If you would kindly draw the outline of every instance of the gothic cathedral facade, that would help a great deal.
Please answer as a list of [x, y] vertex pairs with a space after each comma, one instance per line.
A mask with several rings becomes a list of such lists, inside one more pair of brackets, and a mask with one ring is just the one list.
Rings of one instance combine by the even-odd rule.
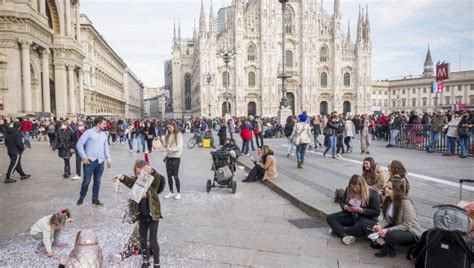
[[[346, 34], [341, 28], [340, 0], [334, 0], [334, 15], [329, 15], [316, 0], [289, 0], [283, 17], [280, 2], [273, 0], [233, 0], [230, 6], [220, 9], [216, 21], [211, 5], [208, 26], [202, 0], [200, 13], [199, 28], [195, 26], [192, 40], [181, 38], [180, 26], [178, 23], [178, 34], [174, 31], [172, 54], [172, 89], [174, 118], [186, 118], [204, 116], [223, 116], [227, 106], [232, 116], [260, 115], [266, 117], [272, 117], [277, 115], [282, 95], [281, 86], [282, 44], [283, 18], [286, 37], [285, 63], [286, 69], [288, 96], [290, 109], [296, 114], [305, 111], [309, 114], [325, 114], [335, 111], [356, 114], [368, 113], [371, 108], [371, 58], [372, 50], [368, 12], [359, 9], [356, 40], [353, 42], [350, 35], [350, 23]], [[232, 56], [227, 65], [220, 56], [227, 51], [231, 51]]]

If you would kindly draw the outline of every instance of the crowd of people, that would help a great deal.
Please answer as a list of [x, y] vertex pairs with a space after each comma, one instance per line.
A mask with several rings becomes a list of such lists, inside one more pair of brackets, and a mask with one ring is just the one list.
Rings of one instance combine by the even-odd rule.
[[[370, 155], [371, 140], [378, 139], [388, 142], [387, 147], [397, 146], [402, 140], [401, 135], [406, 128], [429, 141], [426, 146], [427, 153], [435, 152], [441, 136], [446, 135], [446, 157], [453, 154], [456, 141], [460, 146], [460, 157], [467, 157], [470, 147], [470, 138], [473, 133], [474, 117], [469, 111], [445, 113], [441, 108], [432, 115], [397, 112], [390, 114], [352, 116], [334, 112], [329, 115], [309, 116], [304, 112], [297, 116], [289, 116], [284, 124], [279, 124], [276, 119], [253, 116], [226, 119], [218, 118], [211, 119], [201, 118], [186, 120], [109, 120], [103, 117], [78, 119], [17, 118], [0, 120], [0, 129], [5, 135], [5, 141], [10, 162], [5, 178], [5, 183], [15, 183], [13, 172], [18, 172], [22, 181], [31, 177], [22, 170], [21, 157], [26, 147], [32, 149], [31, 139], [49, 141], [50, 147], [64, 163], [63, 178], [82, 181], [77, 205], [82, 205], [92, 180], [92, 204], [102, 206], [99, 196], [102, 175], [106, 166], [111, 168], [110, 146], [127, 144], [130, 152], [149, 154], [161, 148], [165, 153], [166, 173], [169, 191], [163, 198], [182, 199], [179, 171], [184, 141], [183, 132], [198, 132], [202, 137], [209, 136], [213, 147], [231, 151], [234, 158], [249, 156], [250, 149], [257, 150], [261, 159], [253, 160], [255, 166], [243, 181], [271, 180], [278, 177], [276, 158], [271, 148], [264, 143], [264, 138], [287, 137], [287, 157], [296, 155], [297, 169], [304, 169], [306, 150], [317, 150], [324, 147], [323, 156], [338, 159], [344, 154], [353, 152], [352, 140], [358, 135], [360, 139], [360, 153]], [[376, 238], [371, 240], [371, 246], [382, 250], [374, 255], [378, 257], [396, 256], [394, 245], [410, 245], [416, 243], [421, 233], [416, 211], [410, 199], [410, 185], [406, 177], [407, 172], [403, 164], [395, 160], [390, 163], [388, 176], [372, 157], [366, 157], [363, 162], [361, 174], [352, 176], [345, 190], [341, 190], [336, 198], [342, 211], [328, 216], [327, 221], [333, 233], [339, 237], [345, 245], [350, 245], [359, 237], [375, 234]], [[113, 180], [132, 188], [142, 170], [153, 176], [154, 180], [147, 192], [139, 202], [130, 202], [130, 212], [138, 226], [134, 233], [135, 245], [144, 259], [144, 268], [149, 266], [150, 256], [159, 267], [159, 247], [156, 239], [161, 212], [158, 194], [163, 190], [165, 184], [161, 175], [144, 160], [135, 162], [134, 176], [116, 175]], [[67, 221], [73, 222], [69, 210], [63, 210], [58, 213], [41, 218], [31, 229], [31, 235], [42, 242], [36, 251], [50, 257], [54, 255], [53, 248], [63, 245], [59, 242], [60, 231]], [[77, 241], [81, 241], [86, 236], [96, 241], [96, 235], [88, 229], [77, 234]], [[75, 173], [74, 177], [70, 164], [71, 158], [75, 158]], [[130, 252], [118, 254], [120, 261], [130, 256]], [[235, 135], [240, 135], [242, 142], [241, 148], [236, 144]], [[213, 131], [217, 132], [218, 142], [214, 142]], [[101, 252], [96, 254], [97, 258], [102, 261]], [[70, 259], [80, 251], [74, 250]], [[378, 223], [380, 212], [384, 218]], [[318, 139], [324, 135], [323, 143]], [[161, 146], [154, 146], [157, 140]], [[148, 251], [147, 242], [152, 246]]]

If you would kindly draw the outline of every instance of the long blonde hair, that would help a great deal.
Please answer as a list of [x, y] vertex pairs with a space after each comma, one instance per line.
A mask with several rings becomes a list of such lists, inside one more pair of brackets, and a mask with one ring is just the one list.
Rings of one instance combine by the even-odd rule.
[[351, 198], [355, 198], [355, 194], [352, 189], [352, 186], [359, 186], [361, 190], [360, 194], [361, 194], [362, 205], [366, 205], [369, 203], [370, 195], [370, 188], [363, 176], [357, 175], [353, 175], [350, 180], [348, 184], [347, 191], [347, 196], [346, 198], [348, 202]]

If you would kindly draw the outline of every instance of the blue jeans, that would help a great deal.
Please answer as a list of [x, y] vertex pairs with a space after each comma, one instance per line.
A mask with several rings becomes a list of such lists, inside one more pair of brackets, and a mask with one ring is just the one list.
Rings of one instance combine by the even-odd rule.
[[30, 132], [24, 132], [23, 135], [23, 141], [26, 146], [31, 149], [31, 143], [29, 139], [30, 137]]
[[332, 156], [334, 157], [336, 153], [336, 149], [337, 141], [336, 135], [332, 135], [328, 137], [328, 147], [326, 147], [326, 149], [324, 153], [325, 154], [330, 150], [332, 150]]
[[127, 138], [128, 142], [129, 150], [133, 150], [133, 138]]
[[435, 152], [436, 150], [436, 144], [439, 142], [440, 138], [440, 132], [438, 131], [432, 131], [431, 134], [431, 140], [429, 144], [427, 146], [429, 150]]
[[460, 156], [463, 157], [467, 157], [468, 155], [468, 151], [470, 144], [470, 137], [465, 137], [467, 138], [461, 138], [459, 139], [460, 147]]
[[137, 138], [137, 149], [138, 151], [141, 143], [143, 153], [146, 149], [145, 140], [144, 134], [140, 133], [136, 138]]
[[101, 180], [102, 175], [104, 171], [104, 168], [105, 162], [103, 162], [99, 164], [99, 160], [96, 160], [87, 165], [83, 164], [84, 178], [81, 186], [80, 197], [84, 198], [86, 196], [92, 176], [93, 176], [92, 200], [98, 200]]
[[296, 153], [297, 161], [303, 163], [304, 163], [305, 155], [305, 153], [307, 149], [308, 144], [300, 144], [296, 146]]
[[288, 150], [288, 154], [292, 154], [293, 152], [294, 144], [293, 144], [291, 136], [289, 137], [287, 137], [287, 144]]
[[446, 136], [447, 140], [446, 141], [447, 151], [452, 154], [454, 154], [456, 142], [456, 138], [454, 137]]

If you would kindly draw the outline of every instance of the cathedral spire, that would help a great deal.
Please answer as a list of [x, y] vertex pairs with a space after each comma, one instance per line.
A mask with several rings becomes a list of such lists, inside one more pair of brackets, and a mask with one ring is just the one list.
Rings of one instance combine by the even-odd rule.
[[371, 39], [370, 36], [370, 24], [369, 20], [368, 5], [366, 7], [366, 14], [365, 23], [366, 31], [367, 37], [366, 35], [367, 40], [365, 41], [369, 41]]
[[200, 35], [204, 33], [205, 33], [206, 29], [206, 19], [205, 15], [204, 6], [203, 0], [201, 0], [201, 5], [200, 18], [199, 25]]
[[347, 38], [347, 42], [350, 43], [351, 42], [350, 29], [350, 20], [348, 20], [348, 25]]
[[340, 0], [334, 0], [334, 16], [340, 16]]
[[357, 35], [356, 40], [357, 38], [357, 44], [362, 38], [362, 20], [361, 7], [359, 3], [359, 11], [357, 27]]
[[173, 43], [176, 44], [176, 19], [174, 19], [173, 35]]
[[196, 19], [194, 19], [193, 34], [193, 40], [196, 40], [197, 38], [197, 32], [196, 23]]
[[181, 40], [181, 34], [180, 23], [180, 19], [178, 19], [178, 42], [182, 41]]
[[209, 22], [209, 32], [211, 35], [215, 33], [216, 29], [214, 16], [213, 11], [212, 0], [211, 1], [210, 7]]

